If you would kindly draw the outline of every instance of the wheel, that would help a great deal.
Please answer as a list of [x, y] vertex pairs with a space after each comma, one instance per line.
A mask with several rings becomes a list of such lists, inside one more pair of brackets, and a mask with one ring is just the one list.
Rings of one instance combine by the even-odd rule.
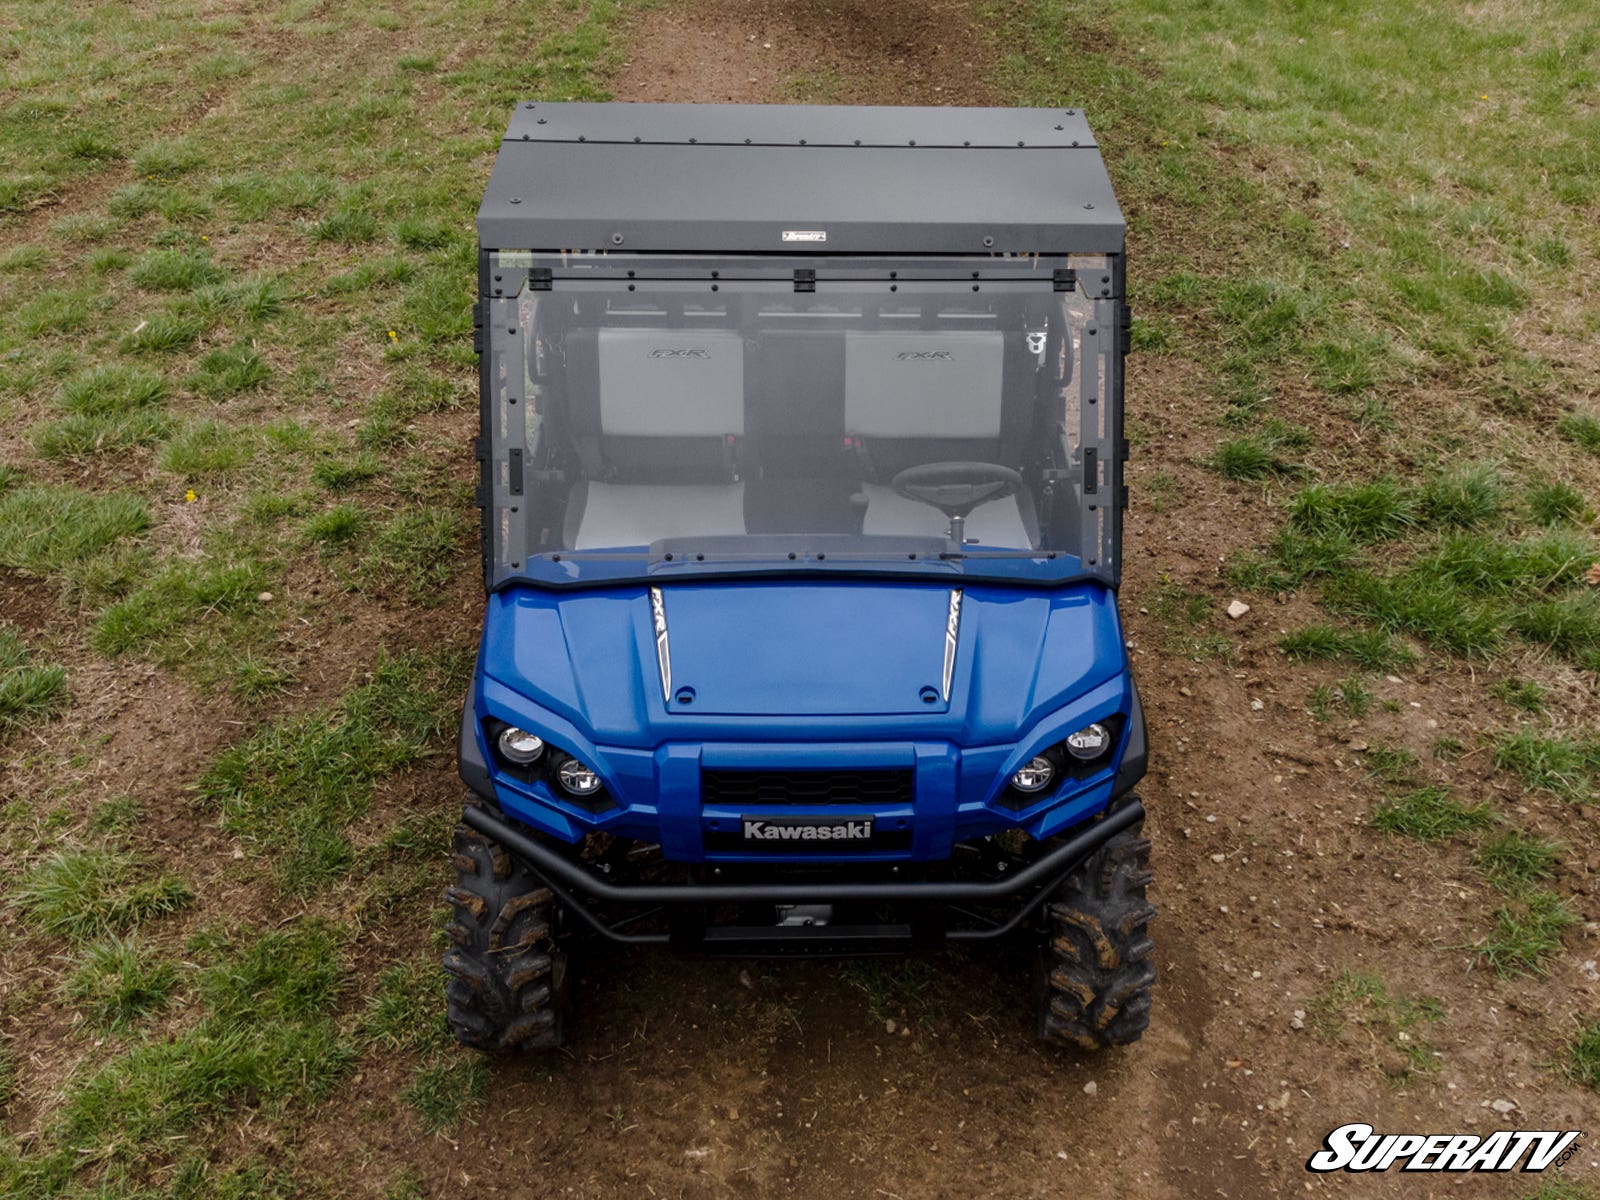
[[1038, 970], [1038, 1035], [1043, 1041], [1092, 1049], [1136, 1042], [1148, 1026], [1155, 971], [1148, 925], [1156, 910], [1146, 899], [1146, 887], [1154, 877], [1149, 868], [1150, 843], [1136, 828], [1118, 833], [1074, 870], [1046, 903]]
[[552, 892], [501, 847], [462, 824], [455, 831], [456, 884], [444, 892], [455, 913], [447, 931], [451, 941], [442, 963], [448, 975], [447, 999], [449, 1024], [461, 1044], [486, 1051], [553, 1048], [562, 1044], [568, 987], [567, 954], [559, 939], [560, 907]]

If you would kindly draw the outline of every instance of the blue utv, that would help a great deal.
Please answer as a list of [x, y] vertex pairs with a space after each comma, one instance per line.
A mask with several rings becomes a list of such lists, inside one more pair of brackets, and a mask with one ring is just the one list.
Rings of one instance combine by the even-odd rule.
[[1132, 1042], [1147, 1028], [1153, 973], [1144, 810], [1132, 790], [1146, 770], [1146, 732], [1118, 618], [1123, 439], [1124, 222], [1090, 128], [1078, 111], [524, 103], [514, 111], [479, 213], [480, 504], [487, 613], [460, 736], [460, 772], [473, 794], [456, 837], [447, 969], [449, 1018], [460, 1041], [486, 1050], [559, 1045], [571, 1010], [574, 955], [598, 941], [708, 955], [897, 954], [1014, 936], [1034, 941], [1040, 1037], [1088, 1048]]

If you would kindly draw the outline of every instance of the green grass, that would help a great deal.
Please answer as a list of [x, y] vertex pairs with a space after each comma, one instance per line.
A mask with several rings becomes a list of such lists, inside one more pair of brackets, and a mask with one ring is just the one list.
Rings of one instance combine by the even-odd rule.
[[1304, 535], [1323, 538], [1336, 537], [1358, 543], [1368, 543], [1393, 539], [1406, 531], [1417, 521], [1417, 503], [1408, 490], [1392, 480], [1381, 480], [1366, 484], [1353, 486], [1313, 484], [1301, 490], [1291, 504], [1289, 512], [1290, 528]]
[[74, 376], [61, 386], [57, 400], [58, 407], [66, 413], [91, 416], [121, 415], [161, 405], [170, 393], [165, 379], [159, 373], [139, 367], [123, 364], [110, 364]]
[[385, 1052], [440, 1050], [451, 1044], [451, 1036], [445, 1016], [444, 977], [434, 962], [425, 965], [403, 964], [388, 968], [380, 974], [376, 991], [369, 998], [359, 1026], [363, 1040]]
[[1446, 786], [1427, 786], [1380, 802], [1374, 807], [1371, 825], [1382, 832], [1427, 841], [1441, 840], [1461, 832], [1488, 827], [1493, 821], [1492, 809], [1485, 803], [1465, 804], [1452, 798]]
[[33, 444], [40, 457], [51, 460], [73, 460], [140, 447], [155, 446], [171, 433], [173, 423], [165, 413], [157, 410], [124, 414], [106, 415], [73, 414], [39, 427], [33, 432]]
[[1575, 737], [1545, 736], [1528, 728], [1498, 736], [1494, 744], [1496, 768], [1513, 772], [1529, 787], [1548, 791], [1569, 800], [1584, 800], [1592, 796], [1600, 779], [1600, 736]]
[[1372, 698], [1370, 691], [1359, 676], [1351, 675], [1336, 683], [1315, 685], [1308, 697], [1308, 709], [1317, 721], [1326, 721], [1332, 718], [1334, 706], [1340, 707], [1348, 717], [1357, 718], [1364, 716], [1370, 711]]
[[364, 591], [385, 596], [403, 596], [413, 602], [433, 603], [455, 574], [457, 557], [467, 526], [455, 509], [430, 507], [400, 514], [383, 523], [366, 542], [358, 566], [358, 577]]
[[[374, 1062], [399, 1053], [402, 1087], [421, 1062], [415, 1095], [431, 1126], [447, 1124], [483, 1090], [487, 1066], [446, 1062], [435, 967], [380, 978], [371, 1026], [346, 957], [382, 904], [429, 943], [434, 870], [449, 852], [368, 803], [387, 777], [423, 760], [443, 762], [467, 664], [457, 660], [385, 660], [338, 704], [308, 708], [291, 675], [340, 626], [409, 628], [405, 610], [453, 583], [472, 558], [461, 451], [447, 425], [418, 418], [475, 402], [470, 305], [476, 282], [472, 214], [513, 99], [603, 99], [603, 71], [621, 60], [614, 0], [489, 12], [447, 0], [398, 12], [295, 6], [238, 12], [31, 5], [5, 29], [6, 117], [0, 124], [0, 201], [9, 234], [0, 252], [0, 413], [11, 435], [0, 471], [0, 569], [26, 596], [64, 604], [25, 671], [71, 662], [73, 691], [126, 716], [162, 688], [200, 686], [199, 719], [240, 740], [215, 763], [188, 742], [171, 757], [167, 793], [96, 775], [107, 727], [63, 721], [5, 738], [22, 793], [3, 802], [11, 863], [8, 1019], [35, 1008], [83, 1022], [49, 1070], [18, 1063], [26, 1096], [0, 1146], [0, 1194], [21, 1199], [240, 1200], [341, 1190], [349, 1182], [308, 1177], [302, 1151], [337, 1114], [327, 1100], [362, 1052]], [[285, 880], [311, 893], [341, 857], [360, 869], [344, 900], [316, 897], [317, 911], [359, 912], [361, 930], [304, 934], [288, 909], [179, 954], [167, 942], [188, 913], [160, 916], [192, 888], [231, 912], [237, 890]], [[216, 786], [236, 766], [238, 788], [190, 821], [226, 820], [246, 858], [200, 862], [180, 838], [165, 878], [145, 841], [158, 808], [183, 807], [196, 776]], [[445, 55], [441, 36], [469, 25], [477, 31], [470, 55]], [[374, 1112], [423, 1136], [393, 1094]], [[83, 828], [130, 843], [83, 851], [72, 839]], [[388, 1160], [374, 1163], [374, 1195], [397, 1174]], [[182, 680], [126, 660], [135, 656], [181, 668]]]
[[346, 830], [367, 808], [374, 783], [386, 774], [418, 761], [450, 723], [451, 688], [441, 678], [441, 666], [416, 655], [381, 660], [370, 681], [355, 689], [338, 707], [274, 723], [245, 741], [223, 752], [200, 779], [200, 797], [220, 812], [225, 830], [263, 848], [274, 857], [279, 886], [291, 894], [302, 894], [346, 872], [354, 859]]
[[65, 1146], [111, 1158], [138, 1155], [140, 1146], [162, 1146], [169, 1151], [188, 1131], [233, 1109], [249, 1106], [272, 1112], [323, 1100], [349, 1068], [354, 1052], [329, 1022], [220, 1029], [207, 1025], [167, 1041], [144, 1042], [114, 1058], [70, 1094], [60, 1114], [60, 1139]]
[[228, 954], [199, 972], [195, 988], [214, 1020], [241, 1027], [312, 1021], [331, 1011], [346, 981], [336, 929], [319, 921], [305, 921], [285, 930], [226, 939]]
[[1563, 950], [1563, 933], [1582, 921], [1557, 894], [1544, 890], [1526, 890], [1513, 897], [1495, 913], [1494, 927], [1479, 949], [1479, 956], [1500, 976], [1542, 976], [1547, 973], [1549, 961]]
[[1530, 516], [1538, 523], [1547, 526], [1584, 524], [1593, 518], [1593, 512], [1583, 492], [1569, 483], [1557, 481], [1533, 484], [1527, 492], [1527, 504]]
[[118, 1030], [162, 1009], [169, 1003], [178, 981], [178, 968], [174, 963], [161, 957], [134, 939], [110, 937], [86, 948], [64, 987], [65, 995], [85, 1013], [91, 1023], [101, 1030]]
[[1403, 785], [1413, 783], [1420, 764], [1418, 756], [1408, 749], [1376, 742], [1365, 752], [1364, 760], [1367, 770], [1376, 778], [1393, 785]]
[[1479, 528], [1497, 520], [1506, 508], [1506, 499], [1502, 483], [1494, 472], [1480, 467], [1464, 467], [1427, 479], [1419, 489], [1417, 509], [1420, 522], [1427, 526], [1467, 530]]
[[369, 524], [369, 515], [356, 505], [342, 504], [318, 513], [304, 523], [303, 530], [308, 538], [326, 548], [337, 548], [351, 543], [365, 531]]
[[155, 313], [141, 321], [122, 338], [119, 344], [122, 350], [136, 354], [173, 354], [188, 349], [197, 341], [204, 328], [204, 321], [190, 315], [165, 311]]
[[1563, 1174], [1544, 1177], [1535, 1191], [1526, 1195], [1525, 1200], [1600, 1200], [1600, 1191], [1585, 1181]]
[[97, 297], [95, 293], [84, 290], [67, 291], [58, 290], [45, 292], [17, 307], [12, 317], [13, 328], [30, 339], [52, 335], [83, 332], [90, 326]]
[[159, 291], [192, 291], [203, 286], [219, 282], [226, 274], [210, 260], [209, 253], [203, 251], [164, 249], [149, 252], [135, 263], [129, 271], [129, 279], [142, 288]]
[[1562, 854], [1562, 847], [1548, 840], [1517, 830], [1508, 830], [1484, 841], [1479, 848], [1474, 861], [1494, 886], [1508, 892], [1515, 893], [1553, 876]]
[[134, 496], [115, 493], [96, 495], [67, 486], [25, 486], [0, 494], [0, 566], [21, 568], [45, 575], [60, 572], [101, 552], [122, 539], [135, 537], [150, 528], [150, 513], [144, 502]]
[[[301, 1113], [325, 1099], [349, 1070], [358, 1052], [332, 1021], [345, 974], [338, 933], [327, 925], [308, 920], [284, 927], [203, 933], [191, 941], [190, 954], [201, 961], [194, 980], [196, 1018], [166, 1037], [136, 1036], [73, 1080], [26, 1161], [0, 1159], [0, 1177], [10, 1184], [8, 1195], [58, 1195], [80, 1163], [102, 1163], [121, 1173], [182, 1157], [198, 1134], [201, 1156], [182, 1161], [162, 1195], [199, 1197], [280, 1194], [270, 1175], [249, 1164], [214, 1170], [203, 1159], [217, 1122], [244, 1113], [270, 1121], [284, 1113]], [[113, 946], [98, 960], [90, 951], [87, 990], [92, 1001], [109, 997], [109, 1017], [132, 1019], [153, 1011], [171, 995], [176, 979], [160, 974], [158, 964], [141, 952], [125, 953]], [[129, 990], [135, 976], [143, 988]], [[132, 997], [132, 1012], [121, 1004]]]
[[1585, 413], [1573, 413], [1562, 418], [1557, 427], [1561, 436], [1583, 450], [1591, 454], [1600, 454], [1600, 418]]
[[158, 460], [162, 469], [193, 481], [224, 475], [238, 470], [250, 462], [256, 453], [257, 441], [254, 430], [248, 427], [240, 427], [216, 420], [201, 420], [190, 424], [173, 436], [163, 449]]
[[228, 668], [228, 688], [234, 694], [248, 700], [260, 700], [285, 693], [296, 680], [295, 672], [286, 665], [261, 659], [248, 650], [233, 656]]
[[1395, 671], [1415, 661], [1416, 655], [1405, 645], [1386, 633], [1376, 630], [1352, 630], [1326, 625], [1313, 625], [1280, 637], [1278, 644], [1290, 658], [1297, 661], [1334, 660], [1348, 661], [1368, 671]]
[[177, 911], [189, 902], [193, 891], [179, 876], [159, 870], [141, 857], [130, 852], [103, 846], [58, 851], [24, 874], [15, 893], [23, 908], [43, 932], [75, 940], [83, 940], [128, 932], [150, 919]]
[[1350, 1030], [1357, 1035], [1349, 1040], [1359, 1048], [1370, 1069], [1380, 1072], [1396, 1083], [1406, 1082], [1413, 1073], [1436, 1071], [1440, 1062], [1430, 1038], [1432, 1028], [1445, 1018], [1442, 1003], [1431, 997], [1411, 998], [1393, 989], [1376, 973], [1345, 969], [1321, 988], [1307, 1003], [1312, 1030], [1327, 1041], [1338, 1041]]
[[95, 622], [89, 639], [96, 650], [108, 655], [139, 653], [173, 663], [191, 654], [214, 655], [219, 641], [228, 642], [240, 631], [240, 625], [260, 608], [258, 596], [272, 580], [263, 564], [249, 559], [231, 562], [209, 557], [173, 561], [154, 574], [127, 598], [109, 606]]
[[1534, 681], [1507, 679], [1496, 680], [1489, 688], [1489, 694], [1507, 704], [1526, 712], [1535, 714], [1542, 713], [1545, 708], [1546, 689]]
[[240, 220], [259, 223], [279, 214], [302, 215], [316, 210], [332, 198], [336, 190], [335, 181], [317, 173], [299, 170], [249, 170], [231, 174], [214, 181], [210, 194]]
[[209, 351], [200, 358], [197, 370], [189, 376], [188, 384], [198, 393], [212, 400], [219, 400], [262, 389], [271, 378], [271, 370], [253, 347], [243, 342], [230, 347]]
[[46, 718], [64, 708], [68, 702], [65, 669], [59, 665], [37, 663], [20, 636], [11, 626], [0, 621], [0, 736]]
[[318, 463], [311, 472], [312, 483], [331, 492], [344, 492], [354, 489], [378, 476], [382, 469], [380, 460], [373, 454], [361, 454], [353, 458], [326, 459]]
[[1570, 1043], [1568, 1072], [1574, 1080], [1589, 1088], [1600, 1091], [1600, 1022], [1594, 1022], [1581, 1027]]
[[416, 1113], [424, 1129], [431, 1133], [454, 1129], [469, 1108], [482, 1104], [487, 1094], [490, 1075], [489, 1063], [480, 1056], [457, 1052], [425, 1063], [414, 1072], [411, 1082], [401, 1093], [401, 1097]]
[[1278, 447], [1272, 440], [1260, 435], [1252, 434], [1219, 443], [1212, 460], [1212, 466], [1223, 478], [1239, 481], [1251, 481], [1294, 474], [1298, 468], [1278, 454]]

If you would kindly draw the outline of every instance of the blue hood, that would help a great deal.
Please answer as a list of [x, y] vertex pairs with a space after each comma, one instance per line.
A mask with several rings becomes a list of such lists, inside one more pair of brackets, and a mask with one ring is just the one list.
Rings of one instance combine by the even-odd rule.
[[1113, 596], [1097, 583], [1077, 583], [1046, 591], [968, 585], [964, 588], [948, 701], [942, 679], [951, 593], [949, 584], [812, 578], [798, 581], [729, 581], [668, 584], [660, 589], [669, 638], [673, 698], [663, 695], [649, 587], [636, 585], [580, 592], [517, 587], [489, 597], [480, 669], [508, 692], [558, 716], [598, 745], [649, 749], [672, 740], [940, 738], [968, 746], [1014, 741], [1035, 722], [1124, 671], [1126, 663]]

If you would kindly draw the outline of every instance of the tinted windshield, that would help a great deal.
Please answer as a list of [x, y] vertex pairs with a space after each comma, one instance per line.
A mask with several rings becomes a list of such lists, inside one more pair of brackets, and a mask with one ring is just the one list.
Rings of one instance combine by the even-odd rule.
[[1091, 359], [1089, 380], [1081, 379], [1085, 329], [1094, 326], [1094, 307], [1077, 284], [1064, 288], [1045, 270], [1026, 278], [904, 278], [902, 272], [855, 270], [857, 278], [794, 282], [792, 265], [776, 270], [706, 270], [670, 277], [557, 278], [548, 289], [524, 288], [513, 303], [516, 333], [492, 367], [504, 399], [499, 418], [516, 450], [505, 465], [509, 490], [526, 497], [527, 516], [514, 524], [504, 512], [504, 554], [512, 559], [658, 557], [670, 551], [793, 562], [792, 553], [826, 546], [836, 560], [937, 555], [1029, 557], [1041, 551], [1082, 558], [1083, 391], [1101, 391], [1102, 365]]

